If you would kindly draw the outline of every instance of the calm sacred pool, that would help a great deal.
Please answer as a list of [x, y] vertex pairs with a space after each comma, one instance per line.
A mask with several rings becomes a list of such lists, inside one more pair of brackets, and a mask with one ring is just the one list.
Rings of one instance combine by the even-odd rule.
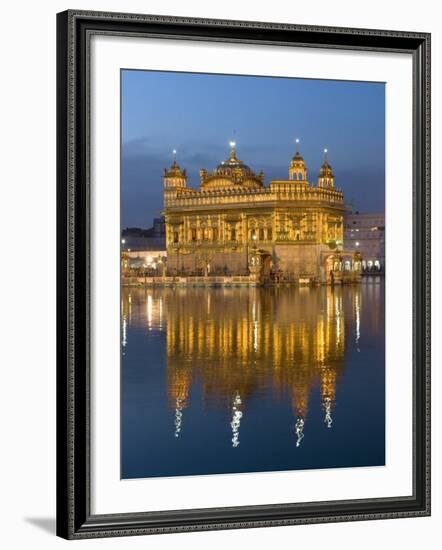
[[380, 278], [367, 278], [359, 285], [331, 288], [122, 288], [122, 478], [129, 478], [384, 465], [385, 461], [385, 406], [384, 281]]

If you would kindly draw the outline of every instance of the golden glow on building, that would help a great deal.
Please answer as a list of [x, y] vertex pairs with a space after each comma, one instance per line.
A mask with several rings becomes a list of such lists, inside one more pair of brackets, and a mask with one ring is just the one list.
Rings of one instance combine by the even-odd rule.
[[188, 187], [187, 174], [177, 163], [175, 155], [171, 167], [164, 172], [164, 210], [166, 226], [167, 266], [168, 275], [256, 275], [261, 281], [276, 276], [293, 282], [307, 278], [311, 281], [330, 282], [332, 271], [347, 273], [347, 279], [355, 269], [354, 252], [347, 256], [342, 249], [343, 231], [344, 198], [342, 192], [336, 188], [333, 171], [326, 157], [320, 171], [317, 184], [308, 182], [304, 159], [297, 150], [289, 164], [287, 180], [274, 180], [266, 187], [263, 172], [257, 174], [237, 157], [235, 142], [231, 142], [229, 157], [210, 172], [201, 168], [199, 190]]

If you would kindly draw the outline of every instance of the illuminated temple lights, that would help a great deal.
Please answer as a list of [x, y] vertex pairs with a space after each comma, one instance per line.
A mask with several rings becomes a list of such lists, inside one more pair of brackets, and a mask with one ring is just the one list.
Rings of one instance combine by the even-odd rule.
[[296, 151], [289, 163], [287, 180], [273, 180], [266, 186], [263, 172], [256, 173], [237, 156], [235, 140], [229, 143], [229, 156], [210, 172], [201, 168], [199, 189], [188, 187], [187, 172], [177, 164], [175, 149], [172, 165], [164, 171], [164, 210], [166, 227], [167, 275], [186, 277], [198, 276], [209, 277], [245, 276], [257, 282], [339, 283], [359, 281], [361, 262], [359, 251], [344, 251], [343, 246], [343, 217], [345, 209], [343, 193], [335, 187], [334, 173], [328, 159], [328, 149], [324, 148], [324, 158], [316, 184], [309, 182], [305, 162], [299, 150], [300, 139], [295, 138]]

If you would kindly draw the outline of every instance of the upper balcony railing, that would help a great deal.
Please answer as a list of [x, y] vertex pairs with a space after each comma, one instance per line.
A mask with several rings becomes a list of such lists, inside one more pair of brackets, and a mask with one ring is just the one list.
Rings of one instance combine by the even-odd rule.
[[166, 195], [164, 203], [166, 208], [211, 206], [232, 205], [245, 205], [248, 203], [262, 203], [288, 201], [299, 201], [320, 202], [339, 206], [344, 205], [343, 196], [341, 190], [334, 190], [316, 187], [310, 187], [288, 183], [285, 185], [271, 185], [270, 187], [261, 189], [249, 189], [239, 188], [204, 190], [193, 190], [187, 189], [185, 194], [178, 190], [175, 196]]

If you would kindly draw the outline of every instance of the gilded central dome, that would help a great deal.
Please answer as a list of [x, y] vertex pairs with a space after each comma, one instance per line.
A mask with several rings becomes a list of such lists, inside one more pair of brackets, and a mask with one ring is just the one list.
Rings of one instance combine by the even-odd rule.
[[257, 175], [249, 167], [236, 157], [235, 143], [231, 141], [229, 158], [221, 163], [210, 173], [203, 169], [200, 171], [201, 185], [201, 189], [209, 189], [230, 188], [240, 186], [248, 188], [258, 188], [263, 187], [264, 174], [261, 172]]

